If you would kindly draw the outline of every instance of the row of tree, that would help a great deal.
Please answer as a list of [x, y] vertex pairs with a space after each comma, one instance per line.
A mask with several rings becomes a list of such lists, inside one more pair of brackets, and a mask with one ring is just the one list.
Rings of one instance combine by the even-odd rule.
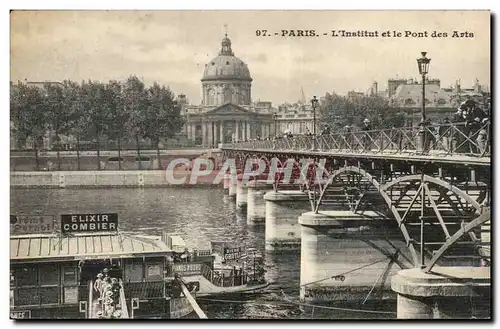
[[[175, 99], [175, 95], [168, 87], [155, 83], [148, 87], [134, 75], [123, 81], [111, 81], [104, 83], [93, 81], [78, 83], [68, 80], [58, 83], [46, 83], [41, 87], [20, 82], [12, 85], [10, 98], [11, 132], [13, 138], [18, 141], [32, 140], [34, 145], [38, 170], [38, 156], [39, 142], [48, 131], [54, 133], [56, 143], [60, 141], [60, 135], [76, 136], [77, 160], [79, 164], [80, 140], [95, 140], [97, 151], [97, 168], [100, 169], [100, 140], [104, 139], [117, 141], [119, 164], [121, 169], [121, 141], [135, 139], [138, 156], [140, 160], [140, 141], [144, 138], [151, 140], [156, 147], [158, 158], [158, 166], [161, 167], [160, 156], [160, 140], [172, 137], [182, 129], [183, 121], [180, 106]], [[60, 169], [60, 147], [57, 147], [58, 168]]]
[[331, 127], [336, 130], [341, 129], [346, 126], [357, 127], [361, 127], [365, 119], [369, 119], [373, 129], [381, 129], [395, 127], [400, 127], [404, 126], [405, 117], [404, 113], [395, 111], [390, 105], [388, 100], [379, 96], [361, 96], [357, 95], [353, 97], [342, 96], [334, 93], [331, 94], [327, 93], [324, 100], [321, 105], [320, 114], [321, 119]]

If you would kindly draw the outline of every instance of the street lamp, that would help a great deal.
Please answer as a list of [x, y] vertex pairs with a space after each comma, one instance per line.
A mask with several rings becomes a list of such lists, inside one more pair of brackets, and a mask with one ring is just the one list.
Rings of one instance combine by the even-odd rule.
[[422, 57], [417, 59], [417, 61], [419, 72], [422, 77], [422, 91], [421, 114], [421, 118], [419, 134], [419, 139], [420, 145], [422, 152], [426, 152], [426, 130], [425, 126], [427, 123], [425, 109], [425, 79], [428, 72], [431, 59], [426, 57], [427, 52], [421, 52]]
[[273, 115], [274, 121], [274, 134], [276, 138], [277, 136], [277, 120], [278, 116], [275, 112]]
[[318, 101], [315, 95], [311, 101], [312, 106], [313, 110], [313, 151], [317, 150], [316, 149], [316, 108], [318, 104]]

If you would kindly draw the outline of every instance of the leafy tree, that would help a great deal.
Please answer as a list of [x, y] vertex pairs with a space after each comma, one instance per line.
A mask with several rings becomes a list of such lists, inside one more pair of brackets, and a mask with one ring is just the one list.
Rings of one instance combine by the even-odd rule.
[[57, 158], [57, 167], [60, 172], [61, 169], [61, 161], [60, 157], [61, 143], [60, 135], [69, 132], [71, 123], [70, 119], [72, 115], [68, 107], [68, 98], [65, 94], [66, 89], [64, 84], [44, 83], [44, 93], [43, 104], [44, 112], [47, 118], [46, 120], [49, 130], [53, 131], [55, 135], [55, 142]]
[[82, 90], [81, 99], [84, 110], [88, 118], [90, 135], [93, 136], [96, 144], [98, 170], [101, 170], [100, 151], [100, 140], [107, 130], [107, 121], [106, 119], [108, 107], [106, 103], [106, 94], [105, 85], [99, 82], [90, 81], [82, 83]]
[[140, 141], [146, 134], [147, 121], [151, 119], [147, 117], [146, 110], [148, 103], [147, 94], [145, 88], [144, 83], [135, 76], [131, 76], [125, 81], [122, 92], [124, 105], [127, 113], [127, 118], [126, 127], [136, 141], [137, 154], [137, 158], [139, 162], [139, 169], [141, 169]]
[[18, 82], [18, 85], [11, 85], [10, 98], [10, 113], [12, 125], [11, 133], [16, 141], [20, 143], [25, 142], [29, 139], [33, 140], [36, 164], [36, 170], [39, 170], [39, 144], [47, 130], [47, 124], [43, 106], [44, 98], [40, 89], [34, 86], [31, 86]]
[[322, 119], [333, 127], [338, 129], [347, 125], [361, 127], [364, 119], [369, 119], [373, 129], [379, 129], [402, 126], [404, 121], [404, 117], [402, 113], [396, 112], [389, 104], [388, 100], [379, 96], [357, 96], [351, 97], [341, 96], [334, 93], [330, 94], [326, 93], [325, 100], [322, 104], [320, 111]]
[[182, 128], [183, 120], [180, 113], [181, 109], [180, 107], [174, 99], [174, 94], [170, 89], [155, 82], [152, 86], [147, 89], [148, 102], [145, 111], [145, 117], [149, 118], [144, 125], [145, 131], [145, 136], [151, 140], [155, 146], [157, 152], [158, 164], [158, 169], [161, 169], [161, 163], [159, 143], [161, 138], [172, 138]]
[[63, 82], [63, 89], [65, 108], [68, 113], [67, 130], [68, 133], [76, 137], [77, 169], [80, 170], [80, 144], [81, 136], [86, 133], [90, 125], [88, 113], [82, 103], [82, 86], [75, 82], [67, 80]]
[[108, 114], [107, 118], [108, 122], [107, 126], [108, 128], [108, 137], [117, 141], [119, 168], [121, 170], [121, 157], [122, 141], [124, 137], [124, 128], [128, 120], [129, 113], [125, 110], [122, 92], [123, 85], [120, 82], [113, 80], [106, 85], [106, 97], [108, 108]]

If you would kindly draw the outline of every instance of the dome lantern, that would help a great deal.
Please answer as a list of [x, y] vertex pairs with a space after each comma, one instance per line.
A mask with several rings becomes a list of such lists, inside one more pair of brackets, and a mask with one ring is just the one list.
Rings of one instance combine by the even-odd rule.
[[227, 32], [222, 40], [221, 45], [221, 50], [219, 53], [219, 55], [228, 56], [234, 56], [234, 54], [232, 51], [231, 46], [231, 42], [229, 38], [227, 36]]

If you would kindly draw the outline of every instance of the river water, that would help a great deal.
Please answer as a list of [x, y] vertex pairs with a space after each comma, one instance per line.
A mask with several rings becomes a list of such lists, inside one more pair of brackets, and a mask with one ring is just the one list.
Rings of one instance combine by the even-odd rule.
[[[171, 187], [171, 188], [123, 189], [19, 189], [11, 190], [11, 213], [54, 215], [58, 217], [62, 213], [89, 213], [112, 212], [119, 214], [120, 230], [159, 235], [162, 231], [179, 233], [183, 237], [190, 248], [196, 247], [202, 249], [208, 248], [210, 241], [231, 241], [237, 244], [257, 248], [265, 257], [266, 279], [272, 284], [264, 291], [255, 295], [224, 297], [208, 297], [204, 300], [199, 299], [199, 304], [209, 318], [228, 319], [268, 319], [272, 318], [291, 319], [376, 319], [395, 318], [396, 304], [394, 300], [382, 302], [370, 301], [360, 306], [360, 303], [322, 305], [330, 308], [312, 307], [308, 305], [297, 305], [299, 292], [300, 264], [300, 253], [266, 254], [264, 250], [265, 240], [264, 227], [247, 226], [245, 215], [238, 212], [235, 203], [225, 196], [221, 188], [202, 187], [190, 188]], [[283, 298], [283, 292], [288, 299]]]

